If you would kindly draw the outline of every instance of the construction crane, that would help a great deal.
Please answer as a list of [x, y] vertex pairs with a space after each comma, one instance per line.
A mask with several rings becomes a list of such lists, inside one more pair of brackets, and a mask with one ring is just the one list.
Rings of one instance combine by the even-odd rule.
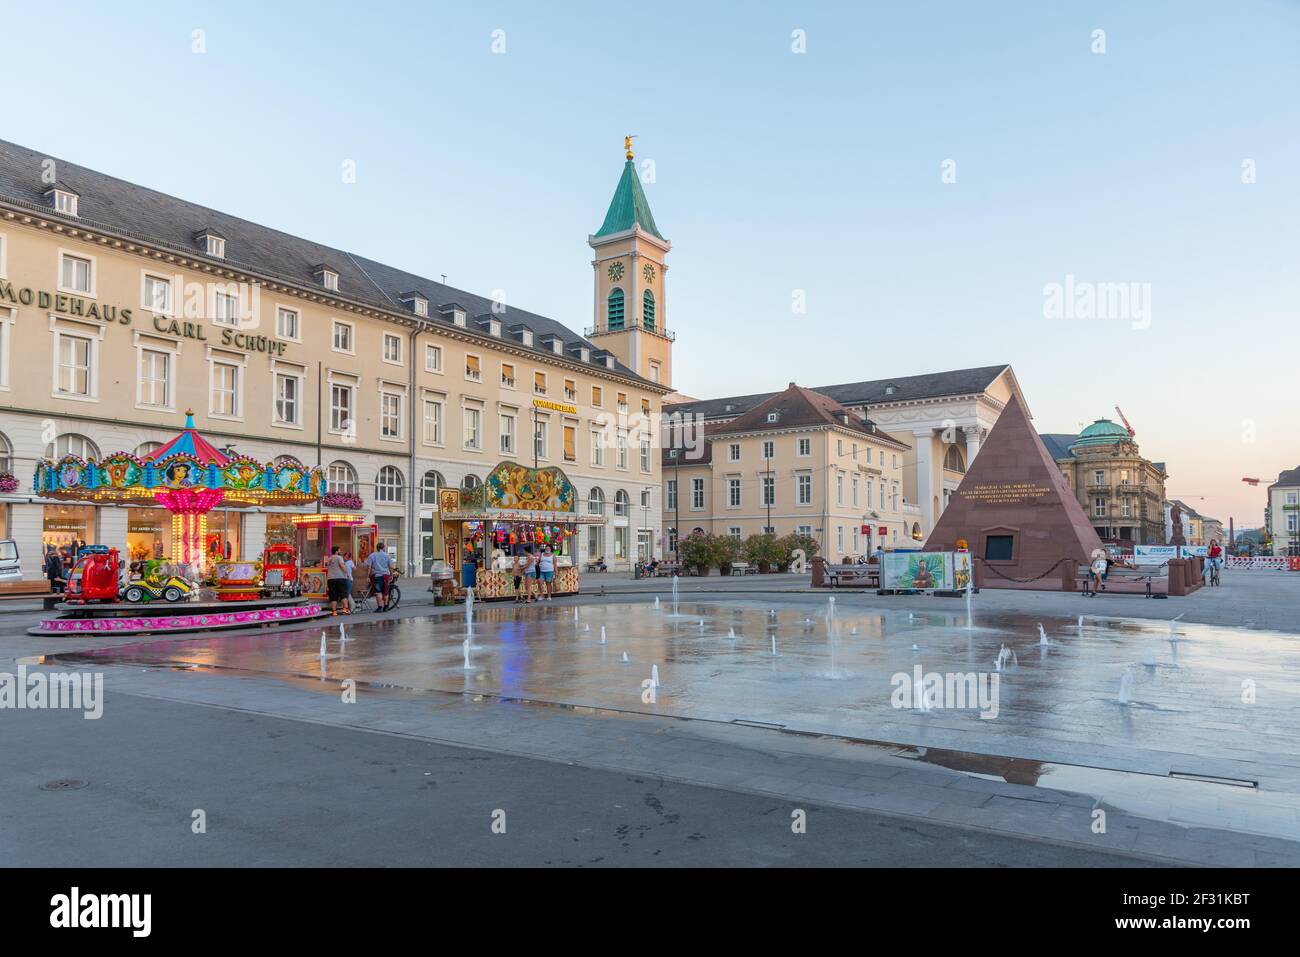
[[1258, 486], [1261, 480], [1260, 478], [1243, 477], [1241, 480], [1242, 482], [1252, 486]]
[[1135, 431], [1126, 418], [1118, 405], [1116, 404], [1115, 409], [1127, 431], [1130, 437], [1135, 437]]

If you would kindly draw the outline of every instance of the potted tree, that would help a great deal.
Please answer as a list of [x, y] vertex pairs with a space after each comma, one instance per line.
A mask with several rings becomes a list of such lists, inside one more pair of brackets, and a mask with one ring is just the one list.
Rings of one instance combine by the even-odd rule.
[[743, 551], [745, 560], [757, 567], [759, 573], [766, 574], [779, 567], [782, 561], [783, 554], [781, 542], [775, 535], [768, 533], [758, 533], [748, 537], [744, 542]]
[[811, 536], [797, 533], [792, 533], [777, 540], [781, 557], [778, 568], [783, 572], [788, 570], [795, 550], [802, 549], [805, 554], [805, 559], [810, 560], [819, 550], [819, 545], [816, 539]]
[[716, 547], [713, 540], [714, 536], [708, 533], [696, 532], [679, 541], [679, 550], [681, 560], [685, 566], [694, 567], [700, 576], [707, 575], [714, 562]]

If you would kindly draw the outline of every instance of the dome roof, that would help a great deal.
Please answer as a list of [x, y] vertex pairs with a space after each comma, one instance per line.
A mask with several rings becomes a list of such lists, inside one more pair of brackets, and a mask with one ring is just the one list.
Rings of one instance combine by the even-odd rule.
[[1115, 444], [1118, 440], [1131, 440], [1130, 435], [1125, 427], [1108, 419], [1102, 418], [1085, 428], [1071, 447], [1073, 448]]

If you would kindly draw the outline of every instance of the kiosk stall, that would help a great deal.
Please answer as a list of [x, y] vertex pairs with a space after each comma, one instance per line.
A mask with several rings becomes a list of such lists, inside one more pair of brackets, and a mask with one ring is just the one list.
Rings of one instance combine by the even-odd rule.
[[458, 594], [471, 584], [477, 599], [507, 599], [515, 596], [512, 568], [513, 557], [531, 545], [534, 551], [549, 545], [555, 555], [554, 594], [577, 594], [580, 588], [576, 555], [579, 545], [578, 527], [605, 522], [602, 516], [578, 514], [576, 492], [561, 469], [554, 467], [532, 469], [507, 460], [496, 465], [483, 485], [473, 489], [439, 489], [439, 521], [435, 554], [439, 554], [459, 586]]
[[373, 523], [367, 523], [363, 515], [353, 514], [323, 513], [296, 515], [289, 519], [295, 528], [297, 545], [298, 583], [302, 594], [311, 598], [323, 599], [327, 592], [326, 563], [334, 546], [339, 546], [341, 553], [350, 554], [355, 564], [354, 588], [365, 583], [365, 560], [374, 549], [377, 538], [377, 526]]

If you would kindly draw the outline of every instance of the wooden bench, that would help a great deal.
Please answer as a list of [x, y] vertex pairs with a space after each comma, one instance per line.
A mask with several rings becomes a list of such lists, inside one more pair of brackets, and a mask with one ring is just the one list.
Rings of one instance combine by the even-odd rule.
[[730, 563], [730, 576], [742, 575], [757, 574], [757, 567], [744, 561]]
[[596, 563], [586, 563], [586, 573], [606, 572], [608, 570], [608, 566], [601, 566]]
[[[1168, 578], [1141, 569], [1112, 566], [1103, 581], [1104, 593], [1125, 594], [1142, 594], [1144, 598], [1167, 597], [1165, 590], [1153, 591], [1153, 584], [1157, 582], [1166, 582]], [[1084, 596], [1094, 594], [1092, 574], [1087, 566], [1081, 566], [1076, 578], [1082, 585], [1081, 591]]]
[[844, 587], [879, 587], [879, 568], [875, 565], [844, 564], [832, 565], [828, 564], [825, 569], [826, 580], [832, 588]]
[[656, 567], [655, 574], [656, 577], [666, 577], [675, 575], [679, 576], [683, 574], [683, 568], [680, 562], [662, 562]]

